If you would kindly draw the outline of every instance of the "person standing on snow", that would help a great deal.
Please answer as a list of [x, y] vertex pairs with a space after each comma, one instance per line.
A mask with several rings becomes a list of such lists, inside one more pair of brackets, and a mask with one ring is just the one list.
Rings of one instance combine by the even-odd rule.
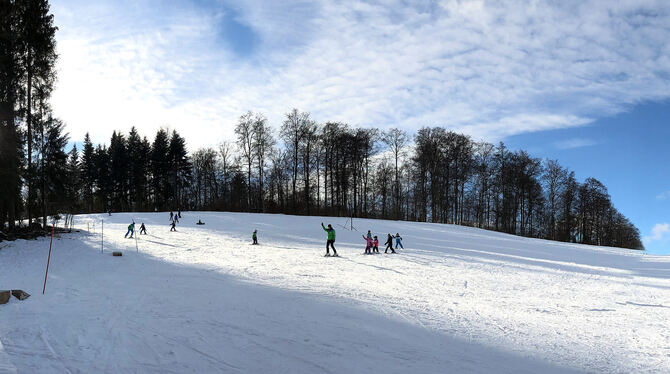
[[379, 243], [378, 238], [377, 236], [374, 236], [373, 246], [372, 248], [374, 253], [379, 253], [378, 244]]
[[334, 246], [335, 239], [336, 237], [336, 233], [334, 229], [332, 227], [330, 223], [327, 228], [321, 223], [323, 230], [327, 232], [326, 255], [326, 256], [330, 256], [329, 249], [329, 245], [333, 250], [333, 256], [338, 256], [337, 252]]
[[177, 215], [179, 218], [182, 218], [181, 212], [179, 208]]
[[174, 219], [174, 215], [172, 211], [170, 211], [170, 221], [173, 221]]
[[373, 239], [365, 236], [366, 235], [362, 235], [362, 236], [366, 242], [366, 246], [364, 254], [371, 254], [371, 249], [373, 246]]
[[395, 251], [393, 248], [393, 236], [389, 233], [387, 237], [387, 241], [385, 243], [386, 246], [385, 253], [388, 253], [389, 248], [392, 252], [393, 253], [395, 253]]
[[147, 233], [146, 228], [143, 222], [142, 221], [140, 229], [139, 234], [143, 234], [143, 232], [146, 236]]
[[258, 244], [257, 237], [257, 230], [255, 229], [252, 234], [253, 243], [251, 244], [256, 245]]
[[404, 248], [401, 241], [402, 241], [402, 237], [398, 234], [400, 233], [396, 233], [395, 237], [396, 243], [395, 248], [397, 249], [399, 245], [401, 249], [405, 249]]
[[170, 230], [171, 232], [174, 231], [176, 232], [176, 224], [174, 220], [173, 220], [171, 224], [171, 228]]
[[128, 236], [128, 234], [130, 234], [130, 238], [133, 238], [134, 233], [134, 229], [135, 223], [133, 222], [128, 226], [128, 230], [124, 237], [125, 238], [129, 237]]
[[372, 239], [373, 238], [370, 230], [368, 230], [367, 233], [367, 237], [368, 239]]

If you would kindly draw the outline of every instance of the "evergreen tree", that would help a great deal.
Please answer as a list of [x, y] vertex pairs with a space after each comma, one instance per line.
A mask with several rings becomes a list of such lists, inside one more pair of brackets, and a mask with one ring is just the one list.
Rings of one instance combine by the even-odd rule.
[[22, 206], [21, 195], [22, 182], [21, 175], [21, 165], [23, 157], [23, 147], [21, 133], [19, 127], [17, 107], [20, 93], [22, 71], [17, 34], [19, 16], [15, 2], [11, 0], [0, 0], [0, 196], [0, 230], [2, 230], [5, 222], [10, 230], [14, 228], [15, 222]]
[[168, 136], [165, 130], [160, 129], [157, 133], [151, 148], [151, 166], [153, 201], [155, 209], [165, 210], [168, 206], [169, 190], [169, 183], [168, 181], [170, 169], [169, 154], [169, 143]]
[[18, 18], [17, 32], [21, 69], [24, 75], [22, 80], [25, 84], [21, 88], [21, 96], [25, 95], [25, 115], [27, 127], [27, 150], [28, 164], [26, 177], [28, 188], [28, 219], [30, 224], [32, 218], [31, 203], [33, 183], [32, 141], [33, 137], [33, 109], [34, 103], [33, 90], [37, 89], [42, 91], [47, 98], [49, 96], [55, 80], [55, 65], [57, 57], [55, 35], [57, 28], [53, 23], [53, 15], [49, 14], [49, 5], [47, 0], [24, 0], [13, 4], [17, 8]]
[[148, 177], [148, 168], [150, 147], [146, 139], [142, 140], [133, 125], [129, 134], [127, 142], [128, 167], [129, 179], [129, 187], [130, 193], [129, 198], [129, 202], [133, 210], [142, 210], [146, 209], [146, 201]]
[[80, 170], [82, 190], [83, 189], [82, 193], [87, 212], [93, 212], [94, 187], [97, 176], [96, 172], [97, 168], [94, 158], [95, 154], [95, 149], [90, 139], [89, 133], [87, 132], [84, 139], [84, 146], [81, 157]]
[[112, 193], [112, 209], [119, 211], [127, 211], [129, 206], [128, 201], [129, 157], [126, 145], [126, 141], [123, 135], [114, 131], [112, 135], [110, 146], [108, 151], [110, 158], [110, 175], [112, 183], [111, 189]]
[[81, 168], [79, 157], [79, 152], [75, 143], [68, 154], [67, 165], [67, 170], [68, 174], [66, 188], [66, 195], [65, 193], [66, 200], [69, 204], [68, 213], [76, 213], [81, 211], [81, 193], [82, 189]]
[[64, 133], [64, 124], [59, 120], [53, 118], [46, 122], [45, 140], [42, 152], [42, 161], [39, 172], [42, 177], [42, 183], [40, 192], [42, 203], [42, 215], [43, 227], [47, 226], [47, 216], [56, 214], [66, 208], [69, 203], [67, 193], [68, 179], [70, 175], [68, 168], [68, 156], [65, 150], [69, 137], [67, 133]]
[[168, 156], [170, 167], [170, 173], [171, 177], [170, 182], [171, 187], [172, 209], [181, 209], [183, 201], [182, 200], [184, 189], [188, 187], [190, 183], [191, 173], [191, 164], [188, 157], [185, 141], [177, 132], [173, 130], [170, 140]]
[[110, 159], [108, 151], [106, 147], [101, 145], [98, 145], [93, 156], [93, 164], [95, 165], [95, 169], [94, 173], [96, 178], [95, 180], [96, 190], [95, 189], [96, 206], [99, 211], [107, 211], [111, 210], [111, 200], [112, 182], [110, 172]]

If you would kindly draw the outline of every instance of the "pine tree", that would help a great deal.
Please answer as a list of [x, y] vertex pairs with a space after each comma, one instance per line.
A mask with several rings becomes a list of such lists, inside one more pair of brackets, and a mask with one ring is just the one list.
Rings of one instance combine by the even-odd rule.
[[129, 134], [127, 142], [129, 181], [129, 188], [130, 192], [129, 201], [133, 210], [144, 210], [146, 205], [145, 202], [146, 197], [149, 151], [148, 146], [146, 147], [133, 125]]
[[27, 127], [27, 148], [28, 165], [26, 178], [28, 186], [28, 219], [30, 224], [32, 218], [32, 214], [30, 201], [32, 197], [33, 181], [32, 143], [33, 137], [33, 113], [34, 99], [32, 94], [34, 89], [42, 90], [44, 96], [49, 97], [55, 80], [55, 65], [57, 57], [55, 35], [57, 28], [53, 23], [53, 15], [49, 13], [49, 5], [47, 0], [24, 0], [13, 4], [17, 7], [18, 17], [17, 32], [21, 67], [24, 74], [22, 93], [25, 93], [25, 115]]
[[6, 221], [10, 230], [13, 229], [22, 204], [21, 197], [22, 180], [21, 175], [21, 165], [23, 157], [23, 147], [21, 133], [16, 119], [18, 115], [17, 108], [21, 84], [22, 68], [20, 61], [19, 45], [17, 37], [18, 19], [18, 8], [13, 0], [0, 0], [0, 197], [0, 231]]
[[169, 149], [168, 136], [165, 130], [160, 129], [157, 133], [151, 148], [151, 168], [153, 197], [154, 207], [163, 211], [168, 206], [169, 190], [168, 177], [170, 169], [169, 156], [168, 157]]
[[110, 169], [111, 179], [113, 183], [112, 188], [112, 210], [123, 211], [128, 210], [128, 181], [129, 177], [128, 166], [129, 161], [125, 138], [123, 135], [114, 131], [111, 140], [109, 149], [110, 163]]
[[68, 156], [65, 150], [69, 137], [67, 133], [63, 133], [64, 129], [64, 125], [60, 120], [54, 119], [49, 119], [45, 124], [45, 140], [42, 153], [42, 161], [39, 172], [42, 177], [42, 184], [40, 193], [42, 202], [42, 215], [43, 227], [47, 226], [47, 216], [54, 214], [65, 208], [67, 204], [67, 189], [69, 174], [67, 162]]
[[82, 189], [81, 176], [81, 168], [79, 158], [79, 152], [75, 143], [68, 154], [67, 166], [68, 178], [67, 176], [66, 192], [65, 196], [69, 206], [68, 213], [77, 213], [81, 211], [81, 193]]
[[95, 183], [96, 187], [95, 194], [97, 210], [102, 211], [107, 211], [111, 210], [110, 200], [112, 188], [112, 182], [110, 174], [110, 157], [107, 148], [101, 145], [98, 145], [93, 156], [93, 163], [95, 166]]
[[83, 189], [82, 193], [87, 213], [93, 211], [94, 186], [97, 178], [96, 171], [96, 167], [94, 157], [95, 153], [95, 149], [90, 139], [89, 133], [87, 132], [84, 139], [84, 146], [81, 158], [80, 169], [82, 189]]
[[168, 156], [170, 167], [171, 180], [169, 181], [171, 186], [171, 200], [173, 201], [172, 208], [175, 209], [182, 209], [182, 198], [184, 189], [189, 186], [189, 182], [191, 178], [191, 165], [186, 148], [185, 140], [175, 131], [173, 131], [170, 139]]

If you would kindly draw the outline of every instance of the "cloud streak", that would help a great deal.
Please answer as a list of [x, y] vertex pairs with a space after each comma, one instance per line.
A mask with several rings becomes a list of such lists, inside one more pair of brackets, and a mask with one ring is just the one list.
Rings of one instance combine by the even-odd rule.
[[[83, 131], [96, 129], [97, 141], [107, 141], [112, 129], [128, 129], [132, 123], [146, 129], [145, 135], [166, 124], [182, 131], [192, 147], [213, 144], [231, 135], [237, 117], [248, 109], [264, 112], [276, 127], [281, 123], [283, 114], [294, 107], [311, 112], [318, 121], [342, 121], [357, 125], [384, 127], [398, 126], [413, 130], [423, 126], [442, 125], [492, 142], [519, 133], [583, 126], [596, 118], [616, 114], [642, 101], [670, 98], [670, 5], [662, 1], [581, 2], [525, 2], [446, 1], [414, 4], [363, 2], [256, 2], [188, 4], [173, 8], [149, 2], [90, 5], [61, 0], [52, 7], [59, 27], [60, 79], [54, 98], [55, 113], [67, 122], [74, 139], [83, 138]], [[255, 34], [253, 53], [240, 57], [227, 42], [222, 23], [232, 11], [237, 22]]]
[[670, 231], [670, 224], [666, 223], [657, 223], [652, 229], [650, 235], [643, 237], [643, 242], [646, 244], [656, 241], [667, 241], [667, 236]]

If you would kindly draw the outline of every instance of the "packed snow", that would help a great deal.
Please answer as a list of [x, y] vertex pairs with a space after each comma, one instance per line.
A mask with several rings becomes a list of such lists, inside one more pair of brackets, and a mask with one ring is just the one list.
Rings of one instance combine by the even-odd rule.
[[[55, 237], [45, 295], [41, 294], [50, 239], [0, 243], [0, 289], [22, 289], [33, 295], [22, 302], [14, 298], [0, 308], [0, 373], [154, 372], [309, 373], [436, 373], [453, 372], [498, 373], [630, 372], [643, 373], [670, 372], [670, 258], [613, 248], [604, 248], [531, 239], [460, 226], [395, 221], [354, 219], [353, 231], [345, 218], [184, 211], [176, 232], [169, 232], [169, 213], [125, 213], [76, 216], [75, 232]], [[336, 245], [340, 258], [324, 257], [326, 236], [320, 222], [331, 223], [337, 231]], [[395, 254], [383, 254], [387, 233], [401, 233], [405, 249]], [[367, 229], [379, 237], [381, 255], [363, 255]], [[146, 224], [149, 234], [125, 239], [130, 221]], [[253, 229], [258, 229], [259, 246], [250, 245]], [[111, 251], [123, 251], [123, 257], [111, 257]], [[200, 218], [206, 225], [195, 225]]]

